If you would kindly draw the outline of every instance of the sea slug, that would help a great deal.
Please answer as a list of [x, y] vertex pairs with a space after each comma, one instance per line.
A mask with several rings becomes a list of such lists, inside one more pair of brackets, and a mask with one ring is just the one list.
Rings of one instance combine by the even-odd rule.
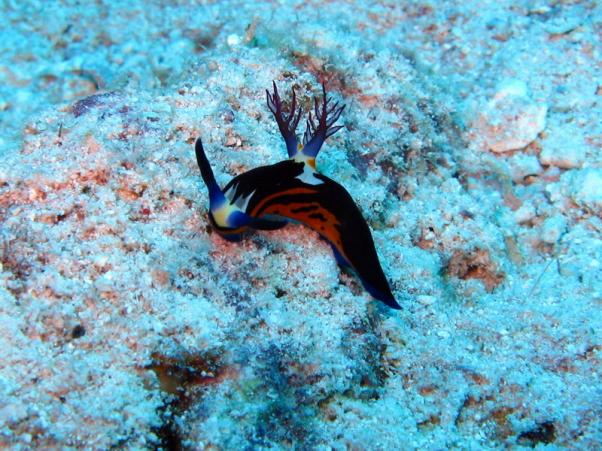
[[282, 109], [282, 103], [274, 82], [274, 90], [271, 94], [266, 90], [268, 107], [273, 114], [286, 144], [289, 158], [276, 164], [258, 167], [236, 176], [222, 190], [218, 185], [203, 148], [201, 138], [197, 139], [195, 147], [197, 160], [204, 182], [208, 188], [210, 201], [209, 220], [217, 232], [226, 239], [236, 242], [247, 229], [270, 230], [281, 228], [291, 221], [302, 223], [315, 231], [330, 244], [338, 263], [354, 270], [365, 288], [372, 296], [394, 309], [401, 309], [395, 299], [380, 264], [370, 230], [359, 209], [345, 188], [316, 170], [315, 160], [325, 140], [343, 127], [335, 125], [345, 106], [340, 106], [327, 97], [325, 87], [321, 104], [314, 98], [314, 116], [309, 112], [305, 132], [301, 143], [295, 132], [302, 114], [302, 108], [296, 109], [296, 96], [293, 90], [290, 112], [286, 115]]

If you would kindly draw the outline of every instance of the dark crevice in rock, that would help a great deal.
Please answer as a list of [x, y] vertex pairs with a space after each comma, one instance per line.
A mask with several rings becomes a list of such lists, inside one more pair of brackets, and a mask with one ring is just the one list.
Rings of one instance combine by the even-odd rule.
[[177, 419], [183, 416], [191, 406], [200, 402], [204, 394], [204, 390], [207, 386], [219, 383], [233, 374], [229, 368], [223, 364], [221, 352], [213, 351], [204, 353], [169, 356], [157, 352], [152, 354], [152, 362], [144, 368], [153, 371], [157, 377], [161, 391], [165, 393], [166, 402], [159, 410], [159, 415], [162, 420], [161, 424], [152, 429], [157, 438], [156, 450], [183, 450], [184, 432], [178, 424]]
[[554, 423], [550, 421], [546, 421], [537, 425], [532, 429], [521, 433], [518, 438], [518, 444], [525, 446], [536, 447], [539, 443], [548, 444], [553, 443], [556, 438], [556, 432]]

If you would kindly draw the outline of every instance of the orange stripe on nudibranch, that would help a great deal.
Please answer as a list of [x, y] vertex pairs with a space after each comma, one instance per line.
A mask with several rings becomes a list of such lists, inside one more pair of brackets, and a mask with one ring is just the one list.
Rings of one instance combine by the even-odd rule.
[[248, 214], [254, 217], [261, 213], [261, 214], [265, 213], [262, 210], [266, 204], [279, 197], [286, 196], [305, 194], [315, 194], [318, 192], [314, 189], [298, 187], [296, 188], [292, 188], [282, 191], [273, 194], [266, 197], [259, 202]]
[[[280, 204], [276, 202], [266, 207], [262, 214], [275, 214], [289, 218], [299, 222], [311, 228], [335, 246], [339, 252], [344, 258], [348, 259], [345, 251], [342, 247], [342, 239], [338, 227], [340, 224], [336, 216], [316, 202], [305, 203], [293, 202], [286, 204]], [[272, 197], [277, 199], [277, 196]]]

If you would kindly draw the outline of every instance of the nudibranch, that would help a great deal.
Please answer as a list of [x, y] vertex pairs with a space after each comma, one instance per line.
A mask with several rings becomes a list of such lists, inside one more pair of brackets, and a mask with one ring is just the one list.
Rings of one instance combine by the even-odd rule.
[[203, 180], [208, 189], [210, 202], [209, 219], [215, 230], [224, 238], [231, 241], [238, 241], [244, 232], [250, 229], [263, 230], [274, 230], [282, 227], [291, 221], [301, 223], [315, 231], [330, 244], [339, 265], [351, 268], [358, 276], [366, 290], [375, 298], [395, 309], [401, 308], [395, 299], [380, 264], [370, 230], [359, 209], [344, 187], [316, 170], [315, 159], [325, 140], [343, 127], [335, 124], [346, 106], [340, 106], [327, 97], [324, 85], [321, 105], [314, 98], [314, 116], [309, 112], [303, 139], [300, 143], [295, 132], [302, 114], [301, 106], [297, 110], [297, 99], [293, 88], [289, 114], [283, 112], [282, 104], [275, 82], [273, 94], [266, 90], [268, 108], [274, 116], [287, 148], [289, 159], [270, 165], [258, 167], [236, 176], [222, 189], [218, 186], [209, 162], [204, 151], [201, 139], [197, 139], [195, 147], [197, 160]]

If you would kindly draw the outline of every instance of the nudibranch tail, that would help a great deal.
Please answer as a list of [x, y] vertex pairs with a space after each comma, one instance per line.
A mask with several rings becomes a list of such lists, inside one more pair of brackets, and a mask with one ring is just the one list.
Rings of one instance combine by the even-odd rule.
[[[343, 267], [349, 267], [356, 273], [365, 289], [376, 299], [381, 301], [393, 309], [401, 309], [401, 307], [394, 298], [387, 280], [382, 269], [376, 253], [371, 235], [365, 231], [355, 230], [356, 237], [361, 237], [361, 245], [354, 244], [350, 237], [343, 237], [343, 242], [337, 246], [331, 242], [331, 246], [337, 263]], [[353, 227], [357, 229], [364, 228], [357, 223]], [[351, 246], [356, 246], [356, 249], [352, 249]]]

